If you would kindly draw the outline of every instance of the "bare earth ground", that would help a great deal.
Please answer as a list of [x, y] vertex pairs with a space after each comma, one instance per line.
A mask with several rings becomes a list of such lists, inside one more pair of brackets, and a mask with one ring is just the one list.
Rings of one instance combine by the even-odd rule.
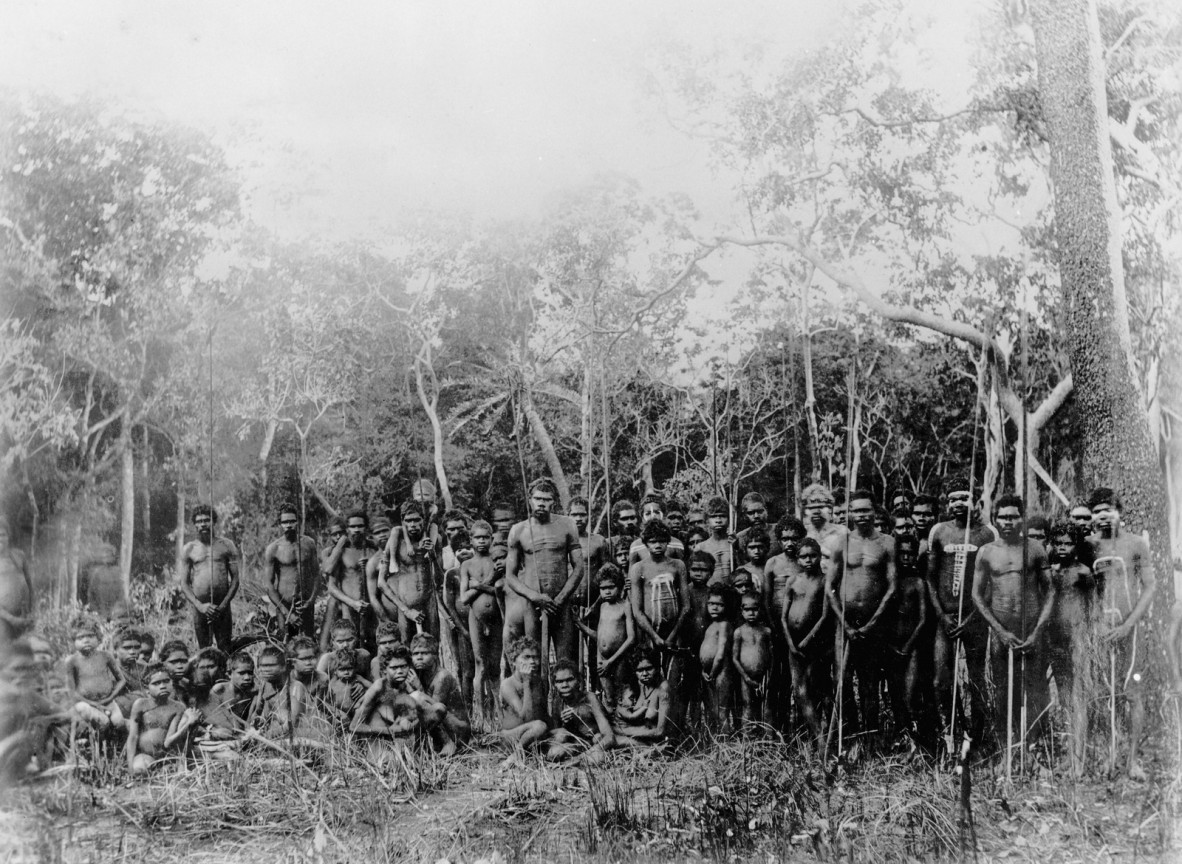
[[[800, 760], [796, 748], [765, 741], [733, 741], [674, 756], [617, 756], [596, 768], [552, 767], [533, 761], [514, 768], [500, 768], [501, 753], [473, 753], [448, 761], [429, 756], [394, 759], [376, 768], [361, 749], [335, 744], [296, 760], [266, 751], [232, 765], [165, 766], [146, 781], [130, 782], [120, 762], [99, 762], [4, 792], [0, 800], [0, 861], [93, 862], [350, 862], [577, 862], [858, 860], [862, 862], [959, 859], [957, 781], [952, 773], [900, 757], [869, 760], [828, 776]], [[1008, 789], [988, 765], [974, 770], [972, 798], [980, 861], [1182, 861], [1182, 825], [1178, 820], [1179, 782], [1151, 752], [1152, 783], [1079, 781], [1042, 770]]]

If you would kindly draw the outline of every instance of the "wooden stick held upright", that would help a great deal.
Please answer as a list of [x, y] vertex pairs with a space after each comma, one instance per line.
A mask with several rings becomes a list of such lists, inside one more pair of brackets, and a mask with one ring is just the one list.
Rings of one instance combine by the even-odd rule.
[[841, 620], [839, 624], [840, 643], [836, 713], [838, 717], [837, 732], [837, 757], [839, 762], [844, 761], [844, 689], [849, 646], [845, 631], [846, 605], [844, 591], [846, 578], [848, 574], [848, 561], [850, 534], [848, 513], [853, 487], [853, 439], [854, 407], [856, 376], [855, 358], [851, 358], [847, 379], [848, 397], [847, 401], [846, 492], [845, 501], [846, 517], [842, 572], [841, 611]]
[[[1027, 590], [1029, 550], [1026, 532], [1027, 517], [1031, 504], [1029, 497], [1029, 468], [1030, 460], [1028, 430], [1028, 413], [1026, 407], [1028, 397], [1028, 375], [1029, 353], [1027, 297], [1027, 282], [1023, 280], [1023, 294], [1021, 312], [1021, 334], [1022, 386], [1023, 390], [1022, 409], [1021, 444], [1023, 457], [1022, 464], [1022, 490], [1021, 495], [1023, 503], [1022, 542], [1022, 569], [1020, 587], [1021, 636], [1024, 642], [1028, 639], [1027, 628]], [[1020, 657], [1019, 683], [1021, 698], [1019, 722], [1020, 770], [1025, 773], [1027, 721], [1026, 652], [1024, 648]]]

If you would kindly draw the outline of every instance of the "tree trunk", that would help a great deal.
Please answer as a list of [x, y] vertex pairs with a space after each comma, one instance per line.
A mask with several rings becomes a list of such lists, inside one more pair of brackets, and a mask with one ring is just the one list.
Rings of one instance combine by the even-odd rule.
[[589, 355], [592, 351], [585, 351], [583, 359], [584, 372], [580, 397], [581, 417], [581, 446], [582, 446], [580, 467], [582, 496], [587, 497], [589, 508], [592, 491], [592, 368]]
[[151, 461], [149, 457], [150, 449], [149, 430], [145, 425], [141, 430], [141, 455], [140, 459], [141, 477], [139, 485], [142, 538], [145, 543], [151, 544], [151, 490], [150, 479]]
[[558, 489], [564, 511], [568, 505], [571, 497], [567, 480], [551, 437], [528, 391], [523, 389], [522, 394], [523, 407], [531, 433], [542, 452], [543, 458]]
[[185, 542], [186, 510], [186, 497], [184, 477], [180, 475], [176, 482], [176, 506], [177, 510], [175, 523], [174, 544], [174, 576], [179, 579], [183, 562], [183, 550]]
[[1083, 460], [1081, 480], [1085, 488], [1104, 484], [1117, 489], [1124, 503], [1125, 519], [1131, 531], [1149, 530], [1160, 591], [1152, 615], [1159, 627], [1174, 600], [1169, 557], [1165, 488], [1134, 371], [1121, 257], [1121, 236], [1109, 136], [1104, 67], [1095, 0], [1035, 0], [1032, 8], [1041, 99], [1049, 132], [1059, 266], [1067, 319], [1067, 344], [1079, 408]]
[[120, 457], [122, 497], [121, 517], [120, 576], [122, 599], [126, 603], [130, 597], [132, 565], [132, 557], [134, 546], [135, 522], [135, 462], [132, 429], [129, 419], [130, 412], [126, 413], [121, 423], [120, 442], [122, 449]]
[[426, 391], [424, 368], [430, 361], [420, 354], [415, 361], [414, 368], [417, 392], [426, 413], [432, 429], [433, 443], [433, 462], [440, 493], [443, 499], [445, 511], [453, 508], [452, 497], [443, 459], [443, 432], [437, 409], [437, 390], [429, 397]]

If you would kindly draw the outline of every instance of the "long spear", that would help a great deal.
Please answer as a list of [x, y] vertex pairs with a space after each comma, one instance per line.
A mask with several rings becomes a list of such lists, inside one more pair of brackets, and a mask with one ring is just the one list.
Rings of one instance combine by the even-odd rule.
[[846, 518], [842, 571], [841, 608], [841, 619], [839, 623], [840, 647], [838, 670], [837, 711], [838, 716], [837, 741], [837, 758], [840, 765], [844, 758], [844, 688], [849, 645], [845, 632], [846, 613], [845, 590], [845, 582], [848, 570], [850, 531], [848, 525], [848, 510], [853, 487], [853, 434], [855, 389], [856, 383], [856, 350], [855, 357], [851, 359], [847, 379], [846, 474], [846, 494], [845, 498]]
[[[1029, 341], [1028, 334], [1027, 283], [1023, 281], [1023, 301], [1021, 309], [1021, 337], [1023, 398], [1022, 403], [1022, 494], [1024, 515], [1029, 512], [1029, 465], [1028, 414], [1026, 407], [1028, 384]], [[1021, 695], [1020, 718], [1020, 771], [1025, 774], [1027, 722], [1026, 662], [1027, 653], [1024, 649], [1020, 657], [1019, 683]], [[1023, 560], [1020, 601], [1022, 636], [1024, 643], [1027, 638], [1027, 589], [1029, 550], [1026, 534], [1026, 516], [1023, 520]]]

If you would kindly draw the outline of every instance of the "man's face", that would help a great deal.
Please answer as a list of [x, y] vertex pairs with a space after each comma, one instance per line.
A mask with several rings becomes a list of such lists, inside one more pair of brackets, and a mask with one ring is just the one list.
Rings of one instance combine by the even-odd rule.
[[285, 512], [280, 514], [280, 526], [286, 540], [291, 541], [295, 541], [298, 531], [298, 518], [296, 514], [291, 512]]
[[554, 676], [554, 685], [557, 692], [563, 700], [568, 700], [575, 693], [577, 686], [577, 681], [576, 677], [572, 671], [564, 668], [556, 672]]
[[713, 513], [708, 515], [708, 524], [711, 531], [716, 534], [725, 532], [728, 526], [730, 516], [726, 513]]
[[1090, 508], [1081, 505], [1073, 508], [1070, 512], [1070, 521], [1075, 524], [1084, 528], [1091, 529], [1093, 522], [1092, 512]]
[[893, 533], [896, 535], [911, 535], [915, 533], [915, 522], [911, 517], [905, 516], [898, 516], [894, 518], [893, 527]]
[[349, 540], [352, 545], [358, 548], [364, 545], [365, 537], [367, 530], [367, 523], [365, 519], [361, 517], [349, 517], [346, 530]]
[[207, 514], [202, 513], [194, 516], [194, 522], [199, 538], [205, 541], [210, 537], [212, 528], [212, 518]]
[[1046, 530], [1041, 527], [1031, 527], [1026, 530], [1026, 535], [1029, 540], [1037, 541], [1045, 545], [1046, 539]]
[[827, 521], [830, 508], [829, 502], [816, 499], [805, 501], [804, 508], [804, 513], [806, 518], [815, 526], [819, 527]]
[[486, 528], [480, 527], [473, 529], [471, 536], [471, 541], [473, 549], [476, 553], [482, 555], [487, 554], [491, 545], [492, 537], [491, 531]]
[[819, 565], [821, 556], [816, 549], [811, 546], [803, 546], [798, 550], [797, 557], [798, 566], [804, 571], [812, 573]]
[[1069, 563], [1075, 558], [1076, 548], [1076, 544], [1074, 538], [1069, 534], [1059, 534], [1052, 538], [1052, 556], [1057, 562], [1064, 563]]
[[285, 663], [278, 657], [268, 655], [261, 658], [258, 663], [258, 673], [262, 680], [268, 683], [274, 684], [282, 680], [285, 676], [287, 671]]
[[418, 671], [423, 671], [431, 668], [436, 660], [436, 656], [434, 652], [421, 646], [412, 650], [412, 661], [414, 668]]
[[255, 688], [255, 670], [253, 665], [244, 662], [240, 662], [231, 669], [230, 676], [230, 681], [231, 685], [236, 692], [243, 693], [253, 692]]
[[495, 509], [491, 520], [494, 527], [498, 532], [503, 533], [508, 532], [511, 528], [515, 520], [515, 516], [512, 511], [501, 509]]
[[341, 538], [347, 536], [344, 528], [338, 525], [334, 525], [329, 530], [328, 535], [330, 544], [334, 546]]
[[171, 679], [167, 673], [161, 673], [159, 672], [154, 674], [147, 683], [147, 691], [149, 696], [156, 701], [162, 701], [171, 697], [172, 693], [172, 684]]
[[392, 530], [388, 525], [382, 525], [375, 529], [373, 533], [373, 539], [377, 547], [383, 548], [388, 540]]
[[1091, 508], [1091, 522], [1093, 527], [1099, 531], [1114, 533], [1120, 524], [1120, 511], [1108, 503], [1099, 503]]
[[847, 524], [847, 506], [844, 504], [834, 506], [832, 511], [833, 515], [833, 519], [837, 524], [842, 525]]
[[766, 506], [760, 503], [750, 503], [744, 506], [744, 514], [751, 525], [762, 525], [766, 524], [767, 514]]
[[660, 504], [656, 502], [648, 502], [643, 504], [642, 515], [642, 521], [646, 523], [655, 519], [663, 519], [663, 510]]
[[934, 525], [936, 521], [936, 516], [933, 507], [930, 503], [915, 504], [912, 509], [912, 516], [914, 520], [917, 531], [926, 538], [926, 536]]
[[705, 584], [713, 574], [712, 568], [704, 562], [694, 562], [690, 564], [689, 573], [689, 577], [692, 582], [699, 585]]
[[1015, 537], [1020, 529], [1022, 518], [1018, 508], [1013, 506], [999, 508], [995, 516], [995, 526], [999, 534], [1006, 539], [1011, 539]]
[[801, 541], [805, 535], [792, 529], [788, 529], [780, 534], [780, 541], [783, 549], [788, 558], [793, 559], [795, 558]]
[[139, 653], [140, 660], [146, 663], [150, 662], [154, 649], [154, 645], [147, 642], [142, 642]]
[[453, 519], [446, 522], [444, 528], [444, 533], [449, 545], [452, 545], [452, 541], [456, 537], [458, 533], [466, 529], [466, 525], [464, 521], [459, 519]]
[[686, 521], [684, 513], [679, 510], [672, 510], [666, 514], [666, 519], [667, 523], [674, 534], [680, 534], [684, 529]]
[[526, 648], [521, 651], [517, 657], [514, 664], [516, 673], [519, 677], [526, 678], [532, 677], [536, 675], [540, 667], [540, 654], [536, 649], [530, 648]]
[[864, 530], [869, 530], [873, 525], [875, 515], [875, 511], [872, 503], [869, 499], [863, 498], [856, 498], [851, 503], [852, 507], [850, 513], [850, 517], [855, 526]]
[[694, 528], [705, 531], [707, 527], [705, 513], [699, 510], [693, 510], [686, 514], [686, 524], [692, 529]]
[[554, 496], [548, 492], [541, 489], [536, 489], [530, 496], [530, 501], [532, 513], [535, 519], [541, 522], [547, 521], [552, 513], [554, 504]]
[[646, 541], [645, 545], [653, 558], [659, 560], [664, 556], [668, 546], [668, 541], [656, 539]]
[[953, 519], [960, 520], [967, 518], [970, 508], [971, 496], [967, 490], [955, 490], [949, 493], [948, 500], [948, 510]]
[[886, 514], [882, 513], [876, 512], [873, 520], [875, 527], [880, 533], [889, 534], [893, 528], [893, 522]]
[[587, 507], [582, 504], [572, 504], [569, 509], [569, 515], [574, 522], [580, 535], [586, 534], [589, 522], [589, 513]]
[[612, 580], [605, 580], [599, 583], [599, 587], [600, 595], [603, 601], [609, 603], [615, 602], [618, 598], [620, 593], [620, 589], [616, 582]]
[[753, 597], [748, 597], [743, 600], [741, 607], [741, 614], [744, 621], [749, 624], [753, 624], [757, 622], [760, 610], [758, 601]]
[[635, 509], [630, 508], [619, 511], [617, 518], [617, 527], [620, 534], [628, 536], [636, 536], [638, 528], [638, 517]]
[[315, 650], [310, 648], [297, 650], [292, 662], [293, 668], [297, 675], [304, 677], [309, 675], [315, 670], [317, 662], [317, 654]]
[[747, 544], [746, 550], [749, 560], [757, 564], [762, 564], [766, 562], [769, 549], [767, 544], [761, 540], [755, 540]]
[[411, 511], [402, 516], [402, 525], [409, 539], [416, 541], [422, 538], [424, 531], [424, 522], [422, 514], [415, 511]]
[[186, 653], [179, 651], [175, 651], [167, 657], [163, 659], [163, 663], [171, 676], [175, 678], [182, 677], [188, 665], [189, 658]]
[[332, 645], [334, 651], [349, 648], [355, 649], [357, 646], [357, 635], [348, 631], [336, 631], [331, 634]]
[[74, 635], [74, 641], [75, 649], [84, 656], [88, 656], [96, 650], [99, 643], [99, 639], [97, 634], [89, 632], [80, 632]]
[[388, 661], [385, 668], [386, 678], [388, 683], [401, 688], [407, 678], [409, 671], [409, 667], [405, 658], [401, 657], [391, 657]]

